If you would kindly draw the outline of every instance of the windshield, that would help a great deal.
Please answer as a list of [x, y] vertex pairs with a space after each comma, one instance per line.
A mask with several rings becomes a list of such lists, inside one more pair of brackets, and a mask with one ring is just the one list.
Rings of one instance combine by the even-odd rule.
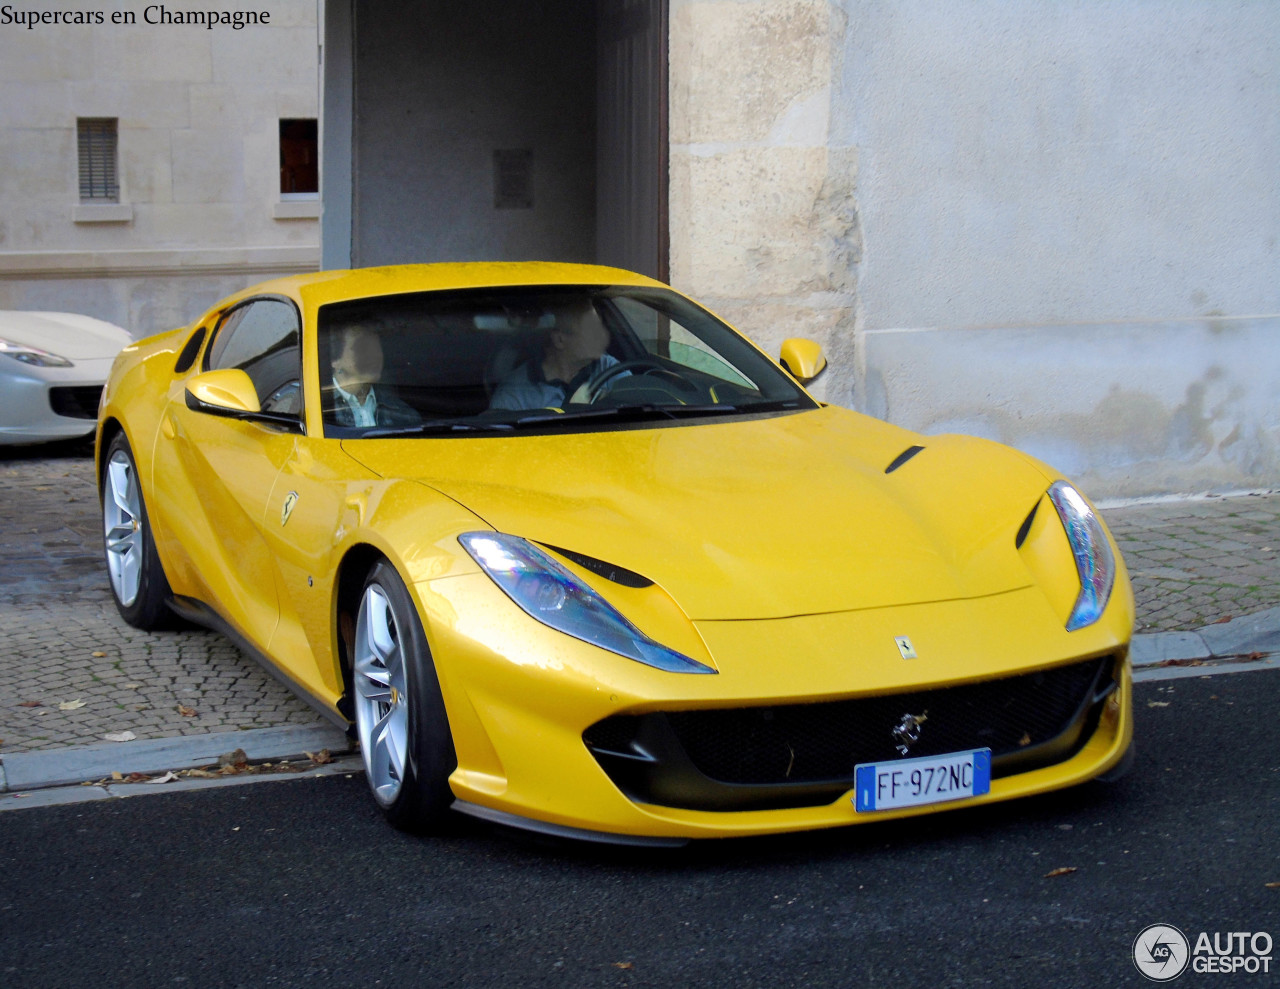
[[322, 402], [326, 436], [436, 435], [594, 429], [640, 422], [678, 422], [696, 418], [770, 414], [815, 407], [813, 403], [785, 373], [714, 316], [671, 291], [644, 288], [555, 286], [420, 293], [378, 297], [328, 305], [320, 309], [318, 341]]

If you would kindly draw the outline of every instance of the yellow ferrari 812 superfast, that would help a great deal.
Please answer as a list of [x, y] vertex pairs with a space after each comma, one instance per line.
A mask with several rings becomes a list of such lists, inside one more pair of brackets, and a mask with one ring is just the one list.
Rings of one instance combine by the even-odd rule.
[[157, 629], [178, 616], [222, 630], [357, 738], [374, 800], [396, 827], [429, 832], [455, 812], [575, 838], [660, 843], [845, 825], [980, 804], [1060, 788], [1123, 770], [1132, 733], [1129, 648], [1134, 603], [1123, 561], [1099, 514], [1071, 483], [1029, 456], [980, 438], [918, 434], [814, 399], [804, 388], [826, 365], [817, 343], [786, 340], [780, 365], [703, 307], [656, 281], [614, 268], [563, 264], [462, 263], [323, 272], [266, 282], [223, 301], [192, 325], [131, 344], [118, 357], [102, 398], [96, 443], [108, 571], [120, 613], [132, 626]]

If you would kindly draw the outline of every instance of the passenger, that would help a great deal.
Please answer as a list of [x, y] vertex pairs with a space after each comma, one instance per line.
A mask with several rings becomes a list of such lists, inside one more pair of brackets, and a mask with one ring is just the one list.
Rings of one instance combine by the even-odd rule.
[[343, 328], [333, 341], [341, 348], [332, 361], [333, 392], [336, 399], [332, 412], [332, 421], [339, 425], [359, 427], [410, 427], [422, 423], [420, 414], [397, 396], [391, 386], [381, 382], [384, 363], [383, 349], [378, 334], [359, 324]]
[[589, 299], [582, 299], [571, 306], [558, 310], [555, 326], [549, 330], [542, 356], [519, 365], [498, 384], [490, 403], [490, 409], [517, 410], [544, 408], [563, 408], [581, 386], [606, 369], [618, 363], [617, 359], [605, 352], [610, 342], [610, 335]]

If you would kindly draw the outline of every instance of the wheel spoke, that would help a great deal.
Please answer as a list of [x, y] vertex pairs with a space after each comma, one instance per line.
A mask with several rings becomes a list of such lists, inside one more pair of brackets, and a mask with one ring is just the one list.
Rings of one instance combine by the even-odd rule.
[[124, 518], [133, 519], [137, 517], [136, 497], [132, 496], [133, 473], [128, 462], [122, 454], [111, 461], [108, 468], [110, 477], [110, 486], [112, 499]]
[[126, 523], [110, 527], [106, 534], [106, 546], [108, 551], [120, 555], [126, 555], [134, 550], [137, 542], [135, 529], [132, 524]]

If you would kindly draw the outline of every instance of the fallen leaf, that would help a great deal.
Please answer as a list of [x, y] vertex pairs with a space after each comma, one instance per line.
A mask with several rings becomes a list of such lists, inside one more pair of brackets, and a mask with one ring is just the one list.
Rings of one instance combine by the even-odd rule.
[[630, 970], [634, 969], [634, 964], [631, 962], [617, 962], [612, 964], [616, 968], [623, 970]]
[[1078, 871], [1076, 867], [1061, 867], [1052, 870], [1045, 874], [1044, 878], [1051, 878], [1070, 874]]
[[1024, 747], [1031, 744], [1031, 738], [1029, 733], [1024, 733], [1018, 743], [1020, 747]]
[[1264, 884], [1264, 888], [1275, 889], [1280, 889], [1280, 882], [1270, 882]]
[[80, 709], [86, 706], [86, 702], [77, 698], [76, 700], [63, 702], [59, 703], [58, 708], [62, 711], [68, 711]]
[[1168, 659], [1158, 664], [1162, 667], [1191, 667], [1204, 665], [1204, 661], [1199, 659]]
[[324, 749], [317, 753], [306, 752], [305, 755], [314, 765], [323, 765], [331, 763], [333, 761], [330, 753], [328, 749]]
[[1249, 661], [1257, 661], [1266, 658], [1267, 654], [1268, 653], [1255, 651], [1247, 654], [1246, 659]]
[[147, 782], [151, 784], [161, 784], [171, 782], [179, 779], [178, 775], [171, 771], [170, 771], [159, 777], [148, 780]]
[[1150, 708], [1164, 708], [1170, 706], [1170, 702], [1158, 701], [1151, 701], [1146, 705]]
[[1228, 622], [1232, 620], [1233, 615], [1226, 615], [1221, 617], [1210, 624], [1220, 624]]
[[111, 775], [113, 780], [123, 780], [123, 774], [118, 771], [113, 771]]
[[217, 773], [202, 769], [192, 769], [185, 772], [186, 775], [193, 778], [217, 778], [218, 774]]
[[247, 764], [248, 760], [247, 754], [241, 747], [231, 752], [220, 755], [218, 761], [220, 766], [224, 767], [233, 766], [241, 767]]
[[183, 717], [192, 718], [196, 717], [198, 712], [195, 709], [185, 705], [180, 704], [177, 708], [177, 712]]
[[149, 781], [152, 778], [147, 774], [136, 772], [128, 774], [125, 778], [125, 781], [131, 783], [140, 783]]
[[91, 654], [93, 658], [105, 658], [107, 654], [102, 651], [95, 651]]
[[124, 689], [140, 689], [143, 685], [139, 683], [129, 683], [124, 685]]
[[27, 701], [25, 702], [21, 702], [16, 706], [24, 708], [35, 708], [44, 706], [41, 701]]
[[125, 731], [108, 733], [103, 736], [106, 740], [114, 742], [128, 742], [136, 739], [138, 737], [131, 731], [127, 730]]

